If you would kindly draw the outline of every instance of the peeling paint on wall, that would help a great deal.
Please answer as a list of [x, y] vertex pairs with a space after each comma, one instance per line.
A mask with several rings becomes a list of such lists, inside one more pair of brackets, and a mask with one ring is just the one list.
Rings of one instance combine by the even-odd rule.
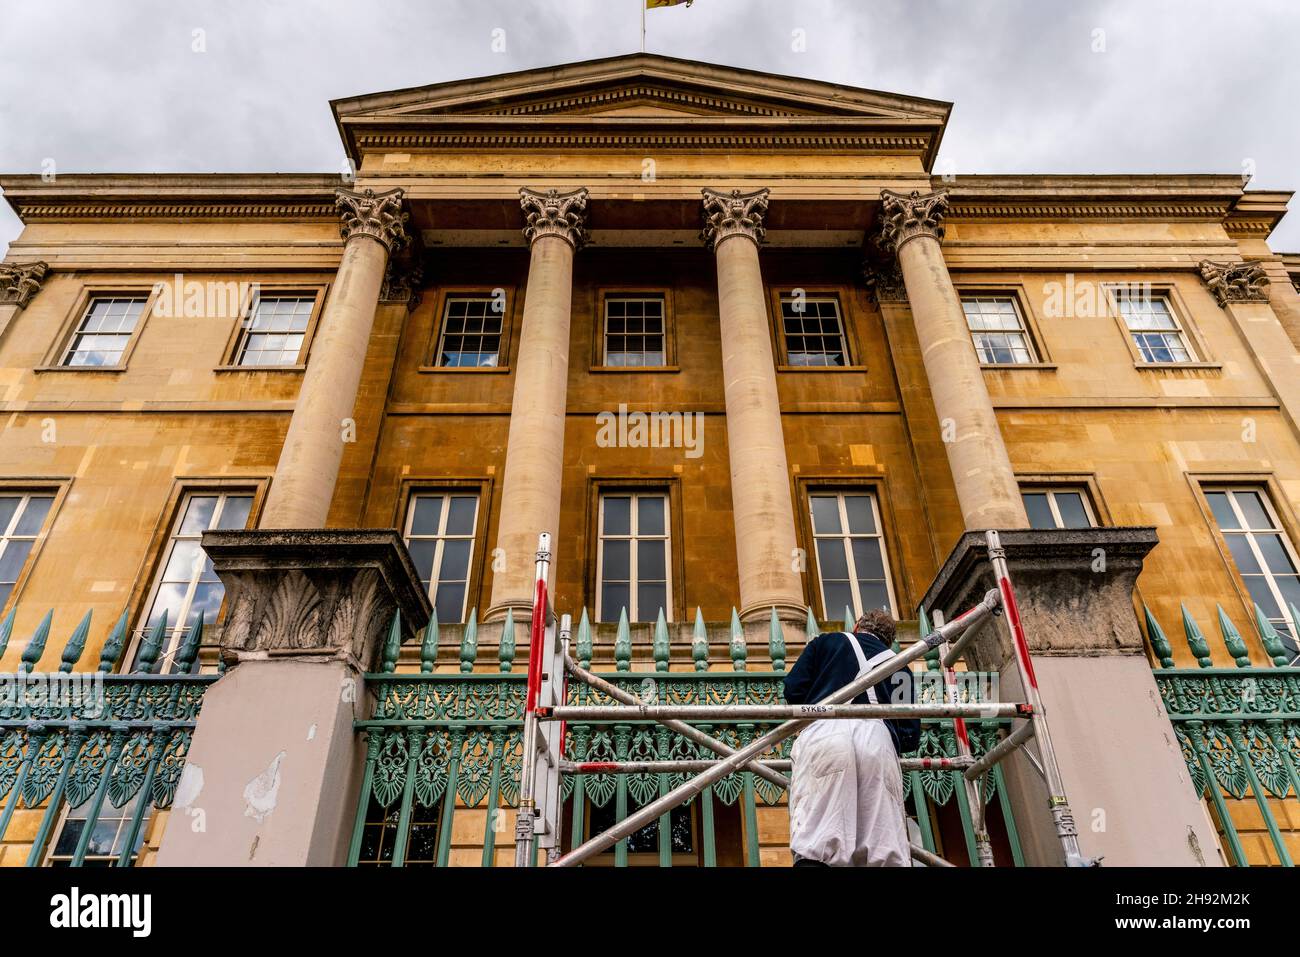
[[278, 791], [281, 780], [280, 767], [287, 753], [281, 750], [267, 768], [260, 774], [251, 780], [244, 790], [244, 795], [246, 803], [245, 816], [255, 818], [259, 824], [264, 822], [266, 817], [275, 809], [278, 799]]

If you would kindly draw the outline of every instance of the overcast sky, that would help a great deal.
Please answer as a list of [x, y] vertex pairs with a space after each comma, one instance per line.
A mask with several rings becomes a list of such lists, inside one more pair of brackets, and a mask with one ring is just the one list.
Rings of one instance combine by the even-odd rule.
[[[961, 173], [1050, 172], [1231, 172], [1254, 169], [1253, 187], [1300, 189], [1300, 1], [1109, 0], [696, 0], [695, 4], [648, 12], [648, 51], [955, 102], [937, 168]], [[639, 0], [9, 0], [0, 0], [4, 52], [0, 57], [0, 171], [37, 173], [52, 159], [56, 172], [337, 171], [343, 155], [327, 102], [335, 98], [633, 52], [640, 46]], [[1271, 241], [1275, 250], [1300, 250], [1299, 202]], [[0, 203], [0, 251], [21, 227], [8, 206]], [[504, 52], [493, 52], [494, 37], [504, 38]]]

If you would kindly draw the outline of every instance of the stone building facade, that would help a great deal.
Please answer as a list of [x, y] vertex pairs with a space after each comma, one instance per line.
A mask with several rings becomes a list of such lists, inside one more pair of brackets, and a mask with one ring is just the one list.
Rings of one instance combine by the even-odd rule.
[[[696, 611], [720, 644], [734, 609], [761, 662], [773, 609], [797, 655], [801, 626], [882, 605], [906, 623], [958, 600], [965, 531], [989, 528], [1046, 532], [1074, 530], [1034, 564], [1045, 680], [1075, 722], [1070, 772], [1095, 784], [1083, 807], [1115, 806], [1135, 775], [1154, 795], [1185, 786], [1177, 832], [1149, 838], [1169, 862], [1193, 863], [1188, 837], [1210, 858], [1216, 837], [1155, 724], [1144, 608], [1169, 631], [1224, 610], [1247, 634], [1249, 665], [1275, 663], [1256, 631], [1256, 604], [1293, 657], [1300, 595], [1300, 258], [1268, 247], [1291, 193], [1245, 189], [1238, 175], [934, 175], [950, 104], [642, 54], [335, 101], [348, 175], [4, 174], [0, 186], [25, 226], [0, 268], [0, 601], [17, 615], [0, 671], [17, 670], [25, 636], [50, 607], [57, 634], [92, 610], [91, 655], [125, 609], [132, 633], [121, 667], [134, 661], [151, 620], [170, 614], [162, 671], [197, 613], [214, 621], [236, 576], [256, 593], [298, 530], [334, 530], [301, 548], [373, 570], [374, 592], [418, 619], [436, 607], [443, 645], [435, 667], [455, 671], [464, 624], [473, 617], [485, 645], [531, 607], [536, 534], [555, 534], [554, 606], [593, 620], [595, 663], [611, 663], [619, 615], [629, 619], [634, 662], [649, 663], [652, 628], [661, 611], [672, 635], [671, 667], [689, 669]], [[296, 681], [285, 708], [305, 707], [311, 680], [258, 668], [310, 668], [327, 648], [343, 674], [374, 669], [379, 617], [339, 638], [303, 637], [314, 625], [265, 625], [266, 605], [250, 600], [235, 623], [231, 606], [199, 654], [208, 672], [225, 655], [248, 693]], [[1100, 548], [1122, 570], [1105, 598], [1061, 586], [1061, 568], [1092, 565]], [[1149, 813], [1107, 853], [1141, 861], [1136, 835], [1172, 812], [1153, 796]], [[261, 539], [214, 540], [215, 571], [198, 553], [203, 532], [258, 528]], [[1133, 733], [1132, 750], [1104, 755], [1087, 738]], [[402, 548], [343, 532], [394, 529]], [[231, 697], [211, 710], [248, 734]], [[780, 846], [783, 818], [764, 823], [764, 849]], [[1293, 798], [1274, 805], [1286, 827], [1300, 827]], [[979, 666], [997, 672], [1006, 661], [987, 648]], [[1173, 663], [1195, 668], [1195, 655], [1180, 645]], [[1216, 645], [1212, 664], [1232, 667], [1232, 655]], [[37, 670], [58, 669], [53, 646]], [[204, 751], [209, 777], [223, 759]]]

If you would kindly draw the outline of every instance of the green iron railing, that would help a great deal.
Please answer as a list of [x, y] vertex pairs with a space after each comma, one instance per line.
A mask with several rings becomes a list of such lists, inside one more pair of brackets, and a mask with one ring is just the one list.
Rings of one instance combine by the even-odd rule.
[[[1184, 605], [1182, 609], [1183, 634], [1199, 668], [1174, 668], [1172, 645], [1151, 612], [1143, 606], [1148, 638], [1161, 667], [1154, 674], [1165, 708], [1172, 722], [1197, 794], [1210, 803], [1234, 865], [1249, 866], [1248, 855], [1227, 798], [1254, 802], [1277, 860], [1283, 866], [1295, 866], [1284, 832], [1269, 800], [1300, 800], [1300, 667], [1290, 666], [1291, 651], [1257, 605], [1255, 609], [1256, 627], [1261, 641], [1274, 667], [1253, 668], [1245, 640], [1221, 607], [1217, 606], [1218, 631], [1236, 667], [1213, 668], [1208, 640]], [[1293, 606], [1293, 620], [1300, 621]]]
[[[436, 619], [422, 634], [419, 673], [396, 673], [400, 632], [395, 623], [384, 651], [382, 673], [366, 676], [377, 703], [371, 718], [356, 724], [367, 740], [366, 761], [349, 855], [349, 865], [448, 866], [453, 854], [458, 815], [474, 814], [476, 863], [492, 867], [499, 847], [514, 843], [504, 810], [518, 805], [525, 675], [510, 674], [515, 654], [514, 621], [508, 616], [498, 650], [497, 673], [478, 672], [477, 620], [472, 614], [459, 648], [460, 674], [433, 673], [439, 641]], [[676, 705], [782, 704], [786, 645], [774, 615], [767, 644], [773, 670], [748, 671], [748, 649], [738, 616], [733, 612], [727, 652], [733, 671], [711, 671], [706, 626], [697, 610], [692, 648], [693, 672], [669, 671], [669, 630], [661, 613], [651, 642], [655, 671], [631, 671], [632, 644], [626, 615], [621, 616], [614, 643], [615, 671], [602, 676], [644, 700]], [[738, 772], [703, 790], [683, 811], [666, 814], [652, 827], [615, 845], [610, 861], [625, 867], [632, 857], [670, 867], [680, 854], [707, 867], [726, 859], [749, 866], [759, 866], [758, 808], [782, 802], [784, 790], [749, 772]], [[561, 785], [566, 804], [567, 848], [580, 840], [589, 824], [598, 831], [685, 781], [688, 773], [565, 775]], [[564, 742], [565, 758], [575, 761], [689, 760], [714, 756], [653, 721], [569, 723]], [[904, 775], [905, 790], [925, 848], [941, 853], [941, 837], [931, 819], [955, 799], [968, 860], [976, 859], [970, 808], [954, 771], [911, 771]], [[925, 721], [917, 757], [951, 757], [958, 754], [951, 720]], [[991, 802], [1002, 818], [1008, 862], [1022, 864], [1015, 823], [1005, 804], [995, 799], [1004, 784], [998, 768], [985, 780]], [[762, 722], [721, 722], [701, 727], [736, 748], [773, 726]], [[975, 755], [996, 743], [1003, 719], [969, 723]], [[935, 703], [944, 699], [936, 655], [929, 674], [918, 675], [918, 700]], [[587, 669], [592, 658], [592, 630], [584, 609], [575, 636], [575, 658]], [[606, 695], [575, 681], [569, 686], [569, 704], [614, 705]], [[988, 676], [970, 673], [961, 677], [963, 700], [992, 700], [981, 692]], [[743, 847], [720, 847], [721, 817], [740, 821], [729, 833], [733, 845], [743, 834]], [[788, 758], [789, 740], [767, 757]], [[810, 611], [807, 628], [809, 639], [819, 631]]]
[[[0, 841], [4, 841], [14, 817], [20, 810], [42, 811], [25, 863], [31, 867], [45, 863], [51, 840], [61, 840], [57, 862], [79, 866], [89, 861], [131, 867], [143, 840], [144, 828], [153, 810], [169, 807], [176, 792], [204, 691], [217, 676], [192, 674], [204, 630], [201, 617], [185, 633], [174, 663], [177, 674], [153, 674], [167, 629], [165, 614], [143, 636], [135, 674], [110, 674], [124, 650], [128, 633], [125, 612], [107, 639], [95, 671], [73, 672], [84, 652], [91, 621], [87, 612], [64, 647], [59, 672], [50, 674], [32, 672], [46, 650], [53, 615], [46, 614], [24, 649], [18, 674], [0, 676]], [[0, 655], [4, 652], [13, 630], [15, 610], [0, 625]], [[62, 815], [76, 813], [75, 828], [54, 833]]]

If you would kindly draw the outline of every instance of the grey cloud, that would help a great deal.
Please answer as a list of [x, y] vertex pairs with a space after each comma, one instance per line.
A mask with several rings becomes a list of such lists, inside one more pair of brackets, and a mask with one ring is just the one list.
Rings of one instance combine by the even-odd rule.
[[[863, 3], [850, 0], [697, 0], [695, 5], [648, 12], [647, 48], [654, 52], [954, 101], [955, 109], [939, 160], [960, 172], [1237, 172], [1251, 160], [1262, 188], [1300, 188], [1300, 125], [1293, 121], [1300, 87], [1300, 4], [1132, 0], [1062, 3], [1027, 0], [924, 0]], [[0, 170], [38, 172], [47, 156], [62, 171], [334, 171], [342, 152], [328, 107], [328, 99], [630, 52], [640, 47], [639, 0], [413, 0], [361, 4], [330, 0], [115, 0], [11, 0], [3, 5], [7, 47], [0, 65]], [[1275, 250], [1300, 249], [1299, 209], [1272, 237]], [[0, 248], [18, 234], [20, 225], [6, 206], [0, 208]], [[193, 30], [205, 30], [207, 53], [192, 53]], [[505, 30], [506, 52], [491, 50], [493, 29]], [[792, 49], [795, 30], [805, 31], [807, 52]], [[1095, 30], [1105, 33], [1105, 52], [1093, 52]]]

